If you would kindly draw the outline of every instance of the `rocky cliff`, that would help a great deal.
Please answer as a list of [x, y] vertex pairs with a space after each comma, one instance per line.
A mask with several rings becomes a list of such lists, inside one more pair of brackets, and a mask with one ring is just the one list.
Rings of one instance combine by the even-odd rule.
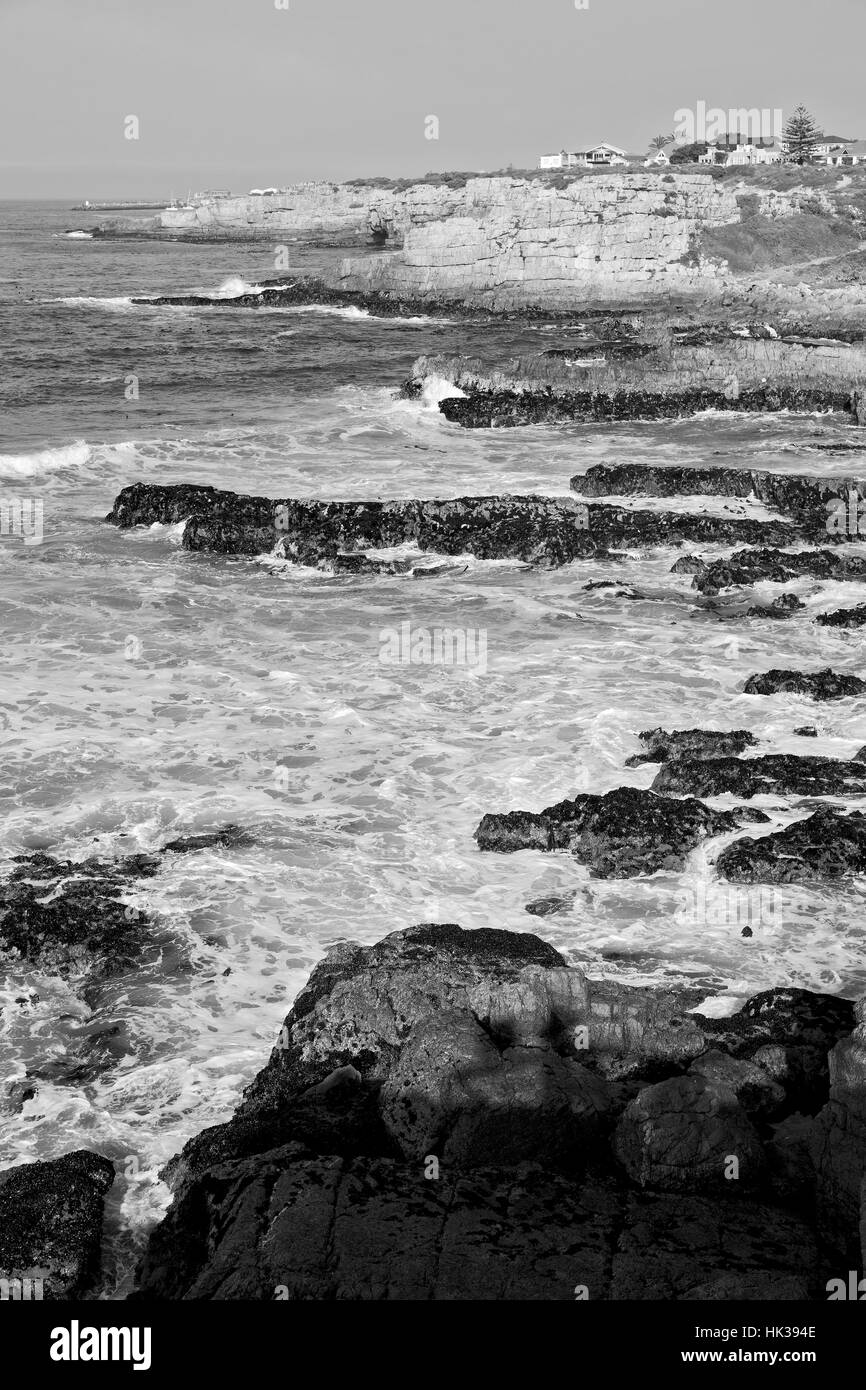
[[297, 237], [365, 238], [376, 232], [400, 243], [408, 227], [462, 213], [467, 215], [475, 206], [478, 195], [473, 184], [497, 182], [492, 180], [476, 180], [457, 190], [446, 185], [419, 184], [402, 191], [366, 186], [317, 182], [300, 183], [275, 194], [199, 199], [189, 207], [163, 209], [153, 227], [167, 233], [200, 235], [210, 238], [246, 236], [263, 240]]
[[[569, 181], [502, 177], [468, 179], [463, 186], [421, 183], [404, 188], [310, 182], [268, 195], [199, 199], [190, 207], [166, 209], [144, 229], [148, 235], [279, 241], [321, 237], [353, 244], [374, 236], [400, 250], [391, 257], [352, 259], [342, 265], [338, 287], [424, 298], [453, 298], [500, 308], [550, 304], [562, 309], [586, 303], [718, 294], [729, 281], [725, 261], [702, 251], [702, 234], [751, 218], [776, 223], [807, 207], [829, 217], [833, 209], [822, 193], [797, 188], [782, 192], [759, 186], [745, 196], [734, 183], [695, 173], [592, 173]], [[100, 229], [106, 234], [142, 234], [142, 224], [115, 221]]]
[[732, 187], [705, 175], [666, 175], [648, 174], [591, 176], [560, 187], [550, 183], [501, 179], [473, 180], [466, 185], [471, 205], [439, 218], [408, 226], [402, 251], [392, 257], [345, 261], [339, 283], [346, 289], [377, 289], [422, 297], [459, 297], [501, 308], [542, 303], [561, 308], [583, 305], [589, 300], [618, 303], [631, 298], [717, 292], [724, 283], [718, 263], [701, 255], [696, 242], [702, 229], [737, 222], [741, 213]]

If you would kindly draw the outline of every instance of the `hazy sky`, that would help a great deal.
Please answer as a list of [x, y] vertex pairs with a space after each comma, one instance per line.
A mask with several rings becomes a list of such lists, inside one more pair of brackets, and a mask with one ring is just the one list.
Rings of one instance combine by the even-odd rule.
[[[304, 179], [536, 165], [538, 154], [605, 140], [641, 152], [655, 133], [673, 130], [673, 111], [704, 99], [710, 106], [784, 108], [804, 101], [827, 132], [866, 137], [863, 69], [866, 34], [866, 0], [729, 0], [707, 7], [698, 0], [588, 0], [587, 10], [571, 0], [287, 0], [201, 0], [0, 0], [0, 197], [162, 197], [208, 187], [237, 190]], [[124, 119], [133, 114], [140, 122], [140, 139], [124, 139]], [[439, 120], [439, 140], [425, 139], [425, 117]]]

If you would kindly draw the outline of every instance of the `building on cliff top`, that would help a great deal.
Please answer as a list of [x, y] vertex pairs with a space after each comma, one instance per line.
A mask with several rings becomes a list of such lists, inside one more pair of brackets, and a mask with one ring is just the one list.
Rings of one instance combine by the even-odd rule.
[[643, 161], [645, 167], [665, 167], [670, 165], [672, 152], [683, 142], [674, 140], [654, 151], [647, 157]]
[[573, 152], [562, 150], [557, 154], [540, 156], [539, 167], [545, 169], [580, 167], [604, 167], [614, 165], [628, 165], [628, 159], [625, 151], [609, 143], [603, 142], [597, 145]]

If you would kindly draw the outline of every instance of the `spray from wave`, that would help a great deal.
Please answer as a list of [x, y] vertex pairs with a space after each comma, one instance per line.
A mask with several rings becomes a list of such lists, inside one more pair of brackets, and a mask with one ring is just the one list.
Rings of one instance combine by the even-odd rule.
[[208, 289], [204, 292], [211, 298], [217, 300], [231, 299], [249, 295], [257, 295], [262, 293], [263, 287], [259, 285], [253, 285], [246, 282], [241, 276], [235, 275], [224, 279], [216, 290]]
[[0, 479], [22, 479], [57, 473], [67, 470], [78, 470], [96, 461], [96, 452], [105, 449], [116, 461], [117, 455], [133, 451], [133, 442], [126, 441], [104, 446], [99, 445], [93, 446], [83, 439], [68, 444], [21, 454], [0, 454]]

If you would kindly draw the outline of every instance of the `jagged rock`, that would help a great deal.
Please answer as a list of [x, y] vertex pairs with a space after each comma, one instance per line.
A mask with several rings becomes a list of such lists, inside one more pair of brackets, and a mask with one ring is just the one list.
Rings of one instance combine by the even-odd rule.
[[[199, 1135], [184, 1152], [180, 1171], [197, 1171], [207, 1163], [247, 1152], [250, 1136], [265, 1131], [267, 1148], [301, 1137], [309, 1144], [329, 1128], [309, 1088], [338, 1068], [351, 1064], [362, 1076], [351, 1110], [367, 1153], [398, 1155], [447, 1151], [463, 1156], [485, 1152], [495, 1130], [500, 1161], [533, 1158], [553, 1140], [561, 1152], [590, 1138], [607, 1103], [603, 1084], [585, 1070], [572, 1036], [575, 1025], [588, 1021], [588, 992], [583, 972], [567, 968], [559, 953], [535, 937], [491, 930], [465, 931], [456, 926], [425, 926], [394, 933], [372, 948], [346, 947], [334, 951], [317, 967], [288, 1017], [282, 1044], [248, 1090], [234, 1121]], [[551, 1107], [560, 1117], [564, 1105], [573, 1118], [544, 1130], [539, 1117]], [[365, 1098], [375, 1100], [375, 1125], [364, 1107]]]
[[[281, 1041], [232, 1120], [192, 1140], [167, 1174], [176, 1190], [173, 1204], [149, 1240], [135, 1299], [371, 1300], [548, 1300], [644, 1298], [819, 1298], [818, 1257], [811, 1231], [766, 1191], [758, 1202], [745, 1189], [767, 1169], [758, 1135], [729, 1085], [679, 1072], [691, 1062], [724, 1069], [727, 1050], [746, 1059], [727, 1073], [763, 1125], [762, 1092], [775, 1104], [786, 1083], [757, 1079], [774, 1064], [768, 1052], [833, 1044], [854, 1013], [845, 1002], [790, 990], [759, 996], [732, 1018], [710, 1019], [690, 1012], [703, 990], [660, 991], [587, 980], [537, 937], [492, 930], [465, 932], [455, 926], [423, 926], [396, 933], [371, 947], [339, 946], [316, 969], [286, 1019]], [[661, 1182], [678, 1195], [635, 1190], [614, 1162], [606, 1134], [619, 1113], [614, 1145], [639, 1182]], [[729, 1154], [741, 1163], [737, 1181], [723, 1178]], [[645, 1073], [654, 1069], [668, 1077], [646, 1090]], [[714, 1195], [689, 1195], [696, 1186]]]
[[816, 700], [826, 701], [854, 696], [866, 692], [866, 681], [852, 675], [833, 672], [829, 667], [817, 672], [802, 672], [785, 669], [773, 669], [767, 672], [750, 676], [744, 686], [744, 693], [767, 695], [781, 692], [804, 694]]
[[697, 1057], [689, 1068], [690, 1074], [701, 1076], [714, 1085], [725, 1087], [732, 1091], [747, 1114], [754, 1119], [768, 1119], [779, 1113], [786, 1100], [786, 1089], [772, 1078], [771, 1074], [758, 1063], [732, 1057], [718, 1049], [712, 1049]]
[[[43, 1300], [78, 1299], [90, 1288], [99, 1271], [104, 1197], [113, 1184], [115, 1173], [110, 1160], [84, 1149], [71, 1152], [54, 1161], [29, 1163], [0, 1172], [0, 1281], [41, 1280]], [[16, 1286], [13, 1281], [10, 1297], [16, 1297]]]
[[646, 751], [627, 759], [625, 766], [633, 767], [648, 762], [664, 763], [683, 758], [710, 758], [735, 757], [757, 741], [753, 734], [745, 730], [722, 731], [693, 729], [668, 732], [660, 728], [641, 732], [638, 736]]
[[779, 596], [767, 605], [750, 607], [745, 616], [766, 619], [784, 620], [792, 617], [794, 613], [805, 608], [805, 604], [793, 593], [786, 593]]
[[725, 588], [748, 586], [764, 581], [783, 583], [802, 577], [866, 582], [866, 558], [825, 549], [790, 552], [769, 548], [736, 550], [729, 558], [705, 562], [688, 557], [697, 568], [693, 570], [674, 567], [672, 572], [694, 572], [693, 587], [706, 595], [715, 595]]
[[691, 554], [687, 554], [678, 559], [671, 567], [671, 573], [684, 573], [697, 574], [702, 572], [708, 567], [708, 563], [699, 557]]
[[820, 626], [831, 627], [859, 628], [866, 625], [866, 603], [850, 609], [842, 609], [818, 615], [816, 621]]
[[818, 730], [813, 726], [801, 726], [794, 729], [793, 732], [795, 736], [804, 737], [818, 737]]
[[688, 852], [707, 837], [735, 828], [740, 822], [740, 812], [716, 812], [691, 797], [683, 800], [657, 796], [651, 792], [621, 787], [602, 796], [584, 793], [535, 813], [521, 811], [484, 815], [474, 835], [480, 849], [507, 853], [530, 848], [548, 851], [567, 849], [598, 878], [627, 877], [662, 869], [681, 868]]
[[[709, 1192], [753, 1186], [764, 1174], [765, 1156], [761, 1140], [732, 1089], [698, 1074], [673, 1078], [642, 1090], [626, 1109], [619, 1121], [613, 1143], [614, 1153], [632, 1179], [641, 1186], [665, 1191]], [[732, 1179], [731, 1159], [735, 1159], [738, 1166]]]
[[831, 882], [849, 874], [866, 872], [866, 813], [841, 814], [834, 809], [821, 807], [808, 817], [774, 833], [758, 838], [742, 837], [724, 849], [716, 861], [716, 869], [721, 876], [737, 882], [790, 883]]
[[589, 1052], [588, 1061], [610, 1080], [640, 1080], [642, 1084], [659, 1079], [703, 1052], [707, 1045], [703, 1018], [691, 1012], [705, 997], [704, 991], [685, 988], [663, 989], [627, 985], [612, 979], [593, 980], [590, 987], [590, 1017], [587, 1041]]
[[681, 758], [664, 764], [653, 780], [652, 789], [659, 792], [688, 794], [699, 797], [716, 796], [731, 793], [746, 799], [763, 794], [794, 794], [802, 796], [851, 795], [866, 793], [866, 764], [816, 756], [799, 756], [787, 754], [767, 754], [757, 757], [742, 759], [733, 757]]

